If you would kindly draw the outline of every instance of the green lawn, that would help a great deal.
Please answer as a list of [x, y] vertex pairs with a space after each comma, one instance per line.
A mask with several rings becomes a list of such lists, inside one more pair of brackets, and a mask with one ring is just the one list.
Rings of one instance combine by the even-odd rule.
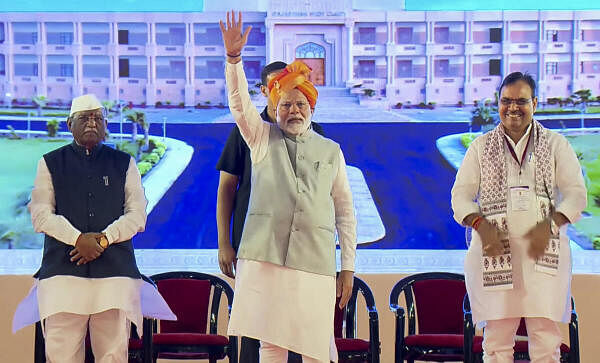
[[[30, 216], [26, 207], [36, 174], [38, 161], [44, 154], [72, 142], [72, 139], [49, 139], [45, 137], [15, 140], [0, 136], [0, 153], [3, 161], [0, 167], [0, 205], [0, 249], [13, 248], [40, 248], [42, 244], [42, 236], [34, 233], [30, 221]], [[141, 153], [138, 167], [143, 175], [147, 173], [153, 166], [157, 164], [165, 152], [166, 146], [160, 142], [151, 138], [149, 151]], [[140, 148], [138, 144], [129, 141], [125, 141], [118, 146], [132, 155], [136, 155]]]
[[[568, 141], [570, 142], [580, 161], [585, 177], [586, 186], [588, 191], [588, 204], [585, 212], [589, 213], [588, 217], [582, 219], [575, 224], [576, 228], [587, 236], [589, 240], [593, 242], [595, 248], [600, 250], [600, 134], [586, 134], [588, 135], [567, 136]], [[461, 143], [466, 149], [478, 134], [466, 134], [461, 135]]]
[[29, 214], [26, 210], [26, 204], [31, 191], [36, 173], [38, 160], [46, 153], [71, 142], [71, 140], [38, 138], [15, 140], [0, 137], [0, 153], [3, 157], [3, 161], [0, 167], [0, 201], [0, 248], [7, 248], [11, 239], [13, 248], [25, 248], [39, 246], [40, 237], [33, 235]]

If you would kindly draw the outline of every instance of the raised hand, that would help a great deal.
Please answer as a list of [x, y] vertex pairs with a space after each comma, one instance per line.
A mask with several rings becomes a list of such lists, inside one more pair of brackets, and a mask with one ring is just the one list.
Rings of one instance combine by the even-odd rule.
[[227, 12], [227, 24], [225, 25], [222, 20], [219, 22], [222, 34], [224, 46], [229, 57], [236, 57], [240, 55], [244, 46], [246, 45], [248, 36], [252, 26], [247, 27], [243, 34], [242, 33], [243, 24], [242, 19], [242, 13], [238, 12], [238, 19], [236, 23], [234, 10]]

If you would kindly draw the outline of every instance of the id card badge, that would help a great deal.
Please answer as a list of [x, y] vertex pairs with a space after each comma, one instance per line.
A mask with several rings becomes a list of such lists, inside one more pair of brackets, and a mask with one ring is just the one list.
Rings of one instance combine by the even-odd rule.
[[527, 211], [530, 206], [530, 190], [529, 186], [514, 186], [510, 188], [512, 211]]

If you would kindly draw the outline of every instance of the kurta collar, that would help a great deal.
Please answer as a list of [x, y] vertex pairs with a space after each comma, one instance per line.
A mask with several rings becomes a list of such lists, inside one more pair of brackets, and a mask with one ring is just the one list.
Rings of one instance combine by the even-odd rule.
[[515, 150], [519, 148], [520, 144], [526, 143], [528, 139], [532, 129], [533, 122], [536, 122], [533, 119], [526, 130], [525, 134], [521, 137], [517, 143], [514, 143], [514, 142], [506, 133], [503, 126], [501, 127], [503, 133], [508, 141]]
[[79, 144], [74, 140], [71, 144], [72, 147], [75, 152], [79, 155], [83, 157], [95, 158], [98, 154], [103, 146], [103, 144], [99, 143], [91, 149], [90, 149], [88, 154], [86, 147]]

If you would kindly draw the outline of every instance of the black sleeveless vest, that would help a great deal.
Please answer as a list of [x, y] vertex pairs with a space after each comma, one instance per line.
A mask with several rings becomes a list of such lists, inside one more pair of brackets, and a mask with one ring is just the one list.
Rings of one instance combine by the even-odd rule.
[[[56, 203], [55, 214], [64, 216], [79, 232], [100, 232], [124, 214], [125, 190], [126, 175], [130, 160], [130, 155], [99, 144], [87, 156], [85, 148], [74, 143], [65, 146], [46, 154], [44, 158], [51, 175]], [[140, 273], [137, 267], [131, 240], [112, 244], [97, 259], [80, 266], [70, 260], [69, 252], [74, 248], [46, 234], [41, 268], [34, 276], [42, 280], [57, 275], [68, 275], [87, 278], [125, 277], [140, 278]]]

